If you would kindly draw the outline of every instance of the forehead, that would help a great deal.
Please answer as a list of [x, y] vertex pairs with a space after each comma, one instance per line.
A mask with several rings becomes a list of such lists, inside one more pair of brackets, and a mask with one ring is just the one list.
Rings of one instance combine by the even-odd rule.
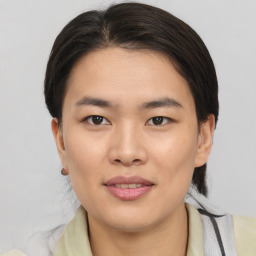
[[73, 97], [77, 98], [83, 96], [102, 96], [114, 101], [121, 102], [132, 97], [137, 99], [150, 100], [155, 97], [162, 98], [166, 97], [190, 99], [191, 100], [192, 96], [186, 80], [177, 72], [170, 60], [160, 53], [146, 50], [129, 50], [115, 47], [103, 49], [93, 51], [83, 57], [77, 62], [73, 68], [68, 81], [66, 97]]

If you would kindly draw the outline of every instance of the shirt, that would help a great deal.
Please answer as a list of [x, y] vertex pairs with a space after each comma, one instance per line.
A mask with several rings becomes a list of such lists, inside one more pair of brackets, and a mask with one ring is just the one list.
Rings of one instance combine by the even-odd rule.
[[[90, 245], [88, 234], [87, 213], [83, 206], [80, 206], [77, 211], [75, 216], [66, 227], [57, 243], [54, 256], [93, 256]], [[238, 256], [256, 256], [256, 218], [252, 217], [245, 217], [233, 216], [233, 225], [235, 244]], [[198, 209], [191, 205], [186, 203], [186, 207], [188, 214], [189, 228], [188, 241], [187, 256], [207, 256], [204, 251], [204, 239], [202, 219]], [[4, 254], [0, 254], [0, 256], [26, 256], [18, 250], [14, 250]]]

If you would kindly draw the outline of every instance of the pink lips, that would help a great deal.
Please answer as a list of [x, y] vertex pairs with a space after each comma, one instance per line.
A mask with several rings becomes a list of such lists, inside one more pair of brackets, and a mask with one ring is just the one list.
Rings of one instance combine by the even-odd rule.
[[[153, 183], [138, 176], [126, 177], [122, 176], [118, 176], [109, 180], [104, 184], [110, 193], [116, 197], [122, 200], [134, 200], [140, 197], [146, 193], [151, 190], [154, 184]], [[122, 184], [130, 184], [129, 186], [133, 188], [123, 188], [119, 186]], [[134, 188], [135, 184], [137, 184], [138, 185]]]

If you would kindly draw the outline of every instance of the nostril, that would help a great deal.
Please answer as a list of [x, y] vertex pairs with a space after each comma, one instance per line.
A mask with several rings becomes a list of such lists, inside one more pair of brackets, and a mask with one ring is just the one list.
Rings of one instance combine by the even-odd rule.
[[115, 159], [114, 162], [120, 164], [120, 163], [126, 165], [140, 164], [141, 162], [141, 160], [140, 159], [136, 159], [132, 160], [126, 159], [122, 160], [124, 159]]

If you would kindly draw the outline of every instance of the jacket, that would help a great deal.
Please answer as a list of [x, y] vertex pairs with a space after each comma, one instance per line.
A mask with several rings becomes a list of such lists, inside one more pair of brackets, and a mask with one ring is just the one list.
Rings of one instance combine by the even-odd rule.
[[[186, 204], [186, 208], [188, 213], [189, 225], [189, 234], [187, 256], [236, 256], [256, 256], [256, 218], [252, 217], [243, 217], [227, 215], [218, 215], [210, 213], [204, 209], [198, 209], [190, 204]], [[87, 230], [87, 213], [81, 205], [77, 211], [75, 216], [71, 222], [66, 227], [57, 243], [55, 252], [49, 255], [60, 256], [93, 256], [91, 250]], [[4, 254], [0, 254], [0, 256], [25, 256], [24, 254], [16, 250]]]

